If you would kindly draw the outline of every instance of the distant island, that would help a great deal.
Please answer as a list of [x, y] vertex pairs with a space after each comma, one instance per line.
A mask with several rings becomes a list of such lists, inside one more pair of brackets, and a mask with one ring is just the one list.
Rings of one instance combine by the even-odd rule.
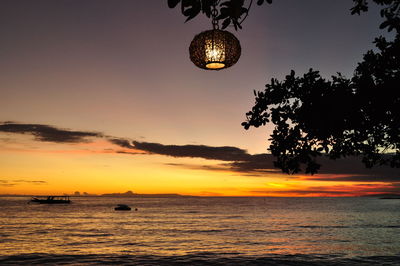
[[193, 196], [189, 196], [177, 194], [141, 194], [133, 193], [132, 191], [128, 191], [124, 193], [110, 193], [102, 194], [99, 196], [106, 197], [158, 197], [156, 198], [165, 197], [195, 197]]
[[376, 197], [382, 199], [400, 199], [400, 194], [399, 194], [381, 193], [383, 194], [379, 194], [367, 195], [361, 197]]
[[[129, 191], [122, 193], [113, 193], [99, 194], [101, 195], [95, 194], [90, 194], [85, 192], [81, 193], [77, 191], [71, 194], [64, 193], [63, 196], [82, 197], [127, 197], [148, 198], [170, 198], [191, 197], [197, 197], [199, 196], [186, 195], [176, 194], [170, 193], [172, 194], [140, 194]], [[40, 196], [42, 195], [37, 195], [17, 194], [0, 194], [0, 197], [25, 197]], [[54, 196], [58, 196], [57, 193], [55, 194], [46, 194], [46, 196], [52, 195]]]

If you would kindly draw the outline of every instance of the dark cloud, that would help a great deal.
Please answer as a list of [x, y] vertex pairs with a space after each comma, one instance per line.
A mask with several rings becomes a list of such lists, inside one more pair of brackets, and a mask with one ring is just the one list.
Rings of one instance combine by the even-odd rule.
[[253, 155], [248, 154], [247, 151], [239, 148], [227, 146], [219, 147], [214, 147], [203, 145], [165, 145], [158, 143], [141, 142], [137, 141], [131, 141], [127, 139], [117, 138], [109, 138], [108, 140], [112, 143], [121, 147], [125, 148], [138, 150], [152, 154], [156, 154], [169, 156], [174, 157], [181, 157], [200, 158], [212, 160], [231, 161], [249, 161]]
[[239, 148], [227, 146], [221, 147], [214, 147], [202, 145], [165, 145], [157, 143], [153, 143], [133, 141], [134, 148], [140, 150], [148, 152], [154, 154], [165, 155], [175, 157], [187, 157], [208, 159], [212, 160], [231, 161], [244, 161], [248, 160], [251, 156], [244, 150]]
[[133, 143], [129, 140], [120, 138], [109, 138], [108, 140], [112, 143], [121, 147], [128, 148], [132, 149], [135, 148], [132, 144]]
[[0, 124], [0, 132], [14, 133], [23, 134], [29, 134], [34, 136], [36, 140], [43, 141], [61, 143], [72, 143], [87, 142], [87, 137], [101, 137], [102, 133], [92, 132], [76, 131], [61, 129], [51, 126], [39, 124], [22, 124], [11, 122], [5, 122]]
[[[124, 148], [129, 148], [155, 154], [178, 157], [201, 158], [211, 160], [217, 160], [229, 162], [224, 164], [214, 165], [191, 165], [171, 164], [169, 165], [185, 167], [190, 169], [213, 170], [218, 170], [225, 171], [229, 170], [242, 173], [258, 173], [257, 176], [263, 173], [275, 173], [281, 170], [274, 168], [272, 155], [268, 154], [260, 154], [252, 155], [247, 153], [247, 151], [236, 147], [227, 146], [219, 147], [214, 147], [202, 145], [165, 145], [158, 143], [153, 143], [133, 141], [125, 139], [109, 139], [110, 142]], [[118, 153], [130, 153], [125, 151], [119, 151]]]
[[279, 195], [283, 193], [287, 193], [303, 195], [319, 194], [334, 195], [347, 195], [352, 193], [348, 191], [341, 191], [321, 190], [305, 189], [303, 190], [281, 190], [277, 191], [263, 190], [250, 191], [251, 193], [262, 194], [275, 194]]
[[351, 174], [356, 175], [362, 173], [368, 173], [372, 172], [378, 175], [381, 173], [381, 176], [388, 175], [400, 177], [400, 172], [399, 168], [393, 168], [386, 166], [378, 166], [368, 169], [365, 166], [361, 161], [361, 157], [351, 156], [353, 157], [348, 157], [335, 160], [332, 160], [326, 157], [322, 157], [317, 160], [321, 165], [321, 170], [319, 171], [321, 174], [326, 173], [331, 173], [333, 172], [337, 174]]
[[166, 163], [165, 165], [173, 166], [183, 168], [194, 170], [199, 170], [218, 171], [230, 171], [230, 168], [226, 165], [228, 164], [207, 165], [190, 164], [172, 163]]
[[[214, 147], [202, 145], [165, 145], [158, 143], [154, 143], [131, 141], [124, 139], [110, 139], [111, 142], [122, 147], [138, 150], [150, 153], [175, 157], [180, 157], [201, 158], [211, 160], [218, 160], [228, 162], [222, 164], [214, 165], [170, 164], [173, 166], [185, 167], [190, 169], [218, 171], [231, 171], [239, 173], [243, 175], [258, 176], [262, 177], [272, 173], [281, 173], [280, 169], [274, 167], [275, 158], [270, 154], [258, 154], [252, 155], [247, 153], [247, 151], [239, 148], [226, 146], [224, 147]], [[400, 172], [398, 168], [393, 168], [386, 166], [381, 166], [370, 169], [366, 168], [357, 157], [349, 157], [336, 160], [332, 160], [322, 157], [318, 161], [322, 166], [318, 175], [312, 176], [310, 175], [306, 176], [300, 173], [298, 175], [290, 176], [285, 175], [286, 178], [294, 179], [298, 178], [314, 180], [324, 181], [375, 182], [396, 182], [400, 181]], [[117, 153], [131, 153], [123, 151]], [[132, 153], [137, 155], [137, 152]]]
[[124, 151], [116, 150], [118, 151], [113, 151], [118, 154], [122, 154], [137, 155], [141, 155], [139, 154], [143, 155], [143, 154], [142, 152], [128, 151]]
[[242, 161], [235, 161], [231, 163], [225, 164], [227, 165], [233, 170], [237, 172], [250, 173], [255, 173], [253, 172], [262, 173], [277, 173], [281, 172], [280, 169], [275, 168], [274, 163], [273, 163], [275, 159], [274, 158], [271, 154], [257, 154], [249, 156], [248, 160]]
[[348, 157], [336, 160], [331, 160], [325, 157], [318, 160], [321, 165], [321, 169], [318, 175], [314, 176], [307, 176], [309, 180], [327, 181], [360, 182], [400, 182], [400, 169], [387, 166], [378, 166], [371, 168], [366, 168], [364, 164], [362, 163], [360, 158], [354, 157]]
[[[320, 157], [317, 162], [321, 164], [321, 168], [318, 174], [314, 176], [310, 175], [306, 175], [306, 179], [322, 181], [340, 181], [363, 182], [396, 182], [400, 181], [400, 170], [397, 168], [392, 168], [388, 166], [379, 166], [372, 168], [366, 168], [359, 158], [355, 157], [349, 157], [335, 160], [331, 160], [325, 157]], [[257, 154], [251, 156], [249, 160], [245, 161], [237, 161], [227, 164], [235, 171], [240, 172], [275, 173], [281, 173], [280, 169], [275, 168], [274, 165], [275, 158], [270, 154]], [[297, 178], [301, 175], [304, 180], [304, 174], [300, 173], [290, 178]]]
[[355, 175], [343, 176], [333, 175], [331, 174], [326, 177], [324, 175], [315, 177], [311, 176], [309, 178], [305, 178], [308, 180], [323, 181], [348, 182], [400, 182], [400, 175], [396, 176], [384, 175], [378, 175], [372, 170], [370, 174], [376, 174], [374, 175]]
[[283, 193], [297, 194], [305, 196], [310, 195], [319, 195], [332, 196], [337, 195], [341, 196], [359, 194], [385, 194], [400, 195], [400, 183], [392, 183], [390, 184], [367, 184], [349, 185], [323, 186], [317, 186], [301, 188], [301, 189], [298, 188], [282, 190], [272, 190], [268, 189], [260, 190], [254, 190], [249, 192], [260, 194], [275, 194], [279, 195]]

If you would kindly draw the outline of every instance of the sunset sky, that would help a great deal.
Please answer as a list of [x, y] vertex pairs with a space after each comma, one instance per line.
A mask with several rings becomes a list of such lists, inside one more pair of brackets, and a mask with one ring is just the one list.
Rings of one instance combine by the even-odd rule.
[[126, 0], [2, 0], [0, 6], [0, 194], [71, 194], [77, 191], [93, 194], [133, 191], [137, 193], [176, 193], [188, 195], [265, 196], [343, 196], [400, 192], [400, 174], [398, 169], [382, 167], [369, 170], [353, 158], [333, 162], [323, 160], [322, 173], [312, 176], [300, 175], [288, 176], [273, 168], [273, 158], [267, 154], [268, 138], [272, 131], [272, 126], [245, 131], [241, 125], [254, 101], [253, 90], [262, 90], [272, 77], [283, 79], [293, 69], [299, 75], [311, 68], [320, 70], [325, 78], [340, 72], [349, 78], [364, 52], [373, 48], [372, 40], [381, 34], [379, 8], [372, 6], [369, 12], [359, 16], [350, 16], [352, 1], [342, 0], [277, 0], [271, 5], [253, 6], [242, 30], [237, 32], [229, 28], [241, 41], [242, 55], [238, 63], [231, 68], [220, 71], [206, 71], [195, 67], [189, 59], [188, 47], [195, 34], [211, 28], [211, 20], [200, 16], [185, 24], [179, 8], [169, 10], [166, 0], [138, 1]]

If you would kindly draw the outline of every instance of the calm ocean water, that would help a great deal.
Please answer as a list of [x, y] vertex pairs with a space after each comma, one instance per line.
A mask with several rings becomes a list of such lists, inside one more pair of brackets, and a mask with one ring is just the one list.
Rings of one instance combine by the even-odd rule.
[[[373, 198], [133, 198], [73, 197], [73, 203], [69, 205], [54, 205], [26, 204], [29, 198], [19, 197], [0, 197], [0, 265], [62, 264], [101, 265], [106, 264], [119, 265], [123, 264], [140, 265], [347, 265], [400, 265], [400, 200], [388, 200]], [[138, 208], [138, 211], [118, 212], [113, 209], [120, 202]]]

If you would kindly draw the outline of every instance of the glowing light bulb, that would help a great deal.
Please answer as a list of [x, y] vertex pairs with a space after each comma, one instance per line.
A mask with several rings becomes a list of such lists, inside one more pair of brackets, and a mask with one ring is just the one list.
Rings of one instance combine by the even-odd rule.
[[210, 69], [219, 69], [224, 67], [226, 65], [224, 64], [225, 58], [225, 49], [223, 41], [214, 40], [212, 39], [208, 39], [205, 43], [205, 51], [206, 63], [206, 67]]

